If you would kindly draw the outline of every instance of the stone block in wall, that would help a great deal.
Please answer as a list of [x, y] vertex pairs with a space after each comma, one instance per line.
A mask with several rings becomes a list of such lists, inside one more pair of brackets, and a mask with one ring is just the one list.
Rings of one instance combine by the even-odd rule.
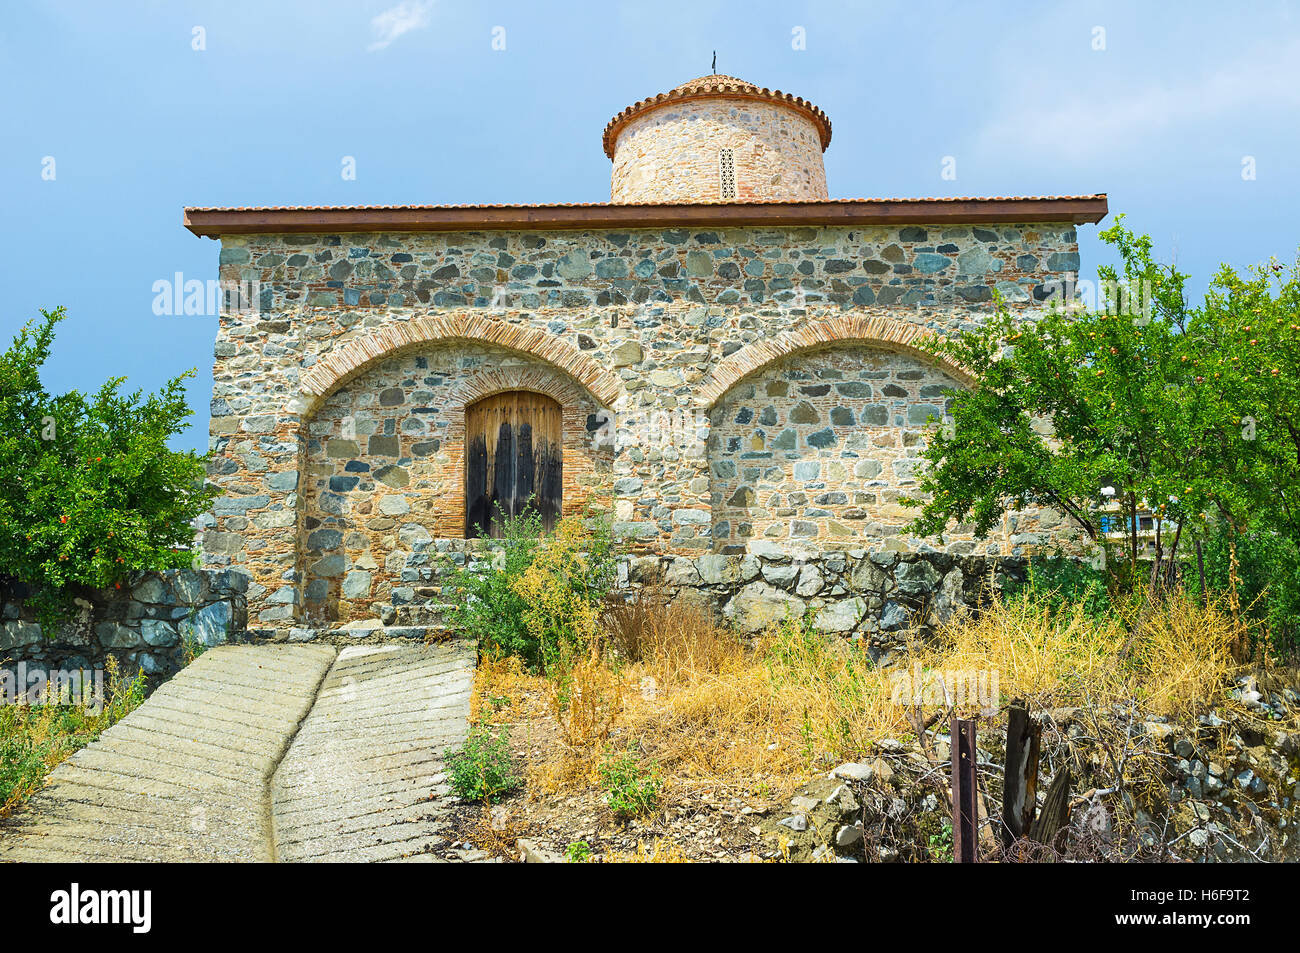
[[930, 560], [921, 558], [900, 561], [894, 572], [895, 587], [905, 596], [916, 598], [924, 598], [935, 591], [941, 578], [938, 572]]
[[775, 587], [788, 590], [793, 586], [801, 570], [799, 566], [791, 564], [769, 564], [762, 567], [761, 572], [763, 579], [769, 584]]
[[230, 638], [234, 614], [230, 602], [223, 601], [211, 604], [201, 609], [195, 616], [192, 623], [192, 637], [203, 645], [209, 647], [224, 643]]
[[667, 570], [664, 575], [664, 581], [666, 585], [674, 587], [689, 587], [701, 584], [702, 580], [696, 565], [689, 557], [678, 556], [669, 558]]
[[646, 556], [632, 559], [629, 566], [629, 578], [631, 582], [641, 585], [656, 585], [662, 583], [664, 579], [664, 573], [660, 558], [656, 556]]
[[742, 587], [726, 604], [723, 613], [726, 618], [732, 621], [743, 631], [749, 633], [760, 632], [787, 619], [801, 617], [806, 607], [804, 602], [796, 597], [765, 582], [757, 581]]
[[157, 576], [149, 576], [134, 586], [131, 592], [132, 597], [136, 602], [151, 604], [157, 604], [165, 602], [168, 596], [167, 588], [162, 579]]
[[841, 634], [854, 632], [863, 620], [868, 610], [868, 603], [860, 597], [854, 596], [828, 602], [813, 618], [813, 627], [819, 631]]
[[945, 574], [936, 591], [933, 604], [931, 608], [932, 622], [940, 624], [946, 623], [966, 610], [964, 574], [959, 567], [954, 567]]
[[101, 647], [105, 649], [128, 648], [138, 647], [141, 643], [141, 636], [139, 631], [126, 624], [119, 622], [106, 622], [95, 625], [95, 634]]
[[182, 570], [176, 572], [169, 580], [174, 601], [181, 606], [189, 606], [198, 602], [203, 593], [203, 581], [205, 577], [194, 571]]
[[141, 635], [146, 644], [155, 647], [163, 647], [175, 645], [179, 640], [176, 624], [168, 620], [154, 619], [148, 619], [141, 622]]
[[5, 623], [0, 629], [0, 650], [14, 650], [40, 643], [41, 638], [41, 627], [33, 622], [11, 620]]
[[695, 558], [695, 564], [701, 580], [708, 585], [733, 585], [752, 581], [759, 575], [760, 567], [758, 560], [750, 556], [739, 557], [730, 555], [706, 554]]

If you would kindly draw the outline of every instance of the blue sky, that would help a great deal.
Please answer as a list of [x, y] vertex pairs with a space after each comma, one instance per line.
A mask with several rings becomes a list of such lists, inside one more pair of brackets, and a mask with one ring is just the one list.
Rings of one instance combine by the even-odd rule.
[[[707, 72], [715, 48], [719, 71], [806, 97], [826, 110], [835, 127], [825, 166], [834, 197], [1110, 193], [1110, 207], [1155, 239], [1158, 254], [1191, 274], [1198, 297], [1218, 264], [1294, 258], [1300, 237], [1300, 4], [884, 2], [490, 3], [267, 0], [7, 3], [0, 38], [3, 147], [0, 151], [0, 333], [5, 341], [42, 306], [70, 308], [45, 378], [50, 389], [95, 389], [107, 376], [126, 375], [131, 386], [152, 389], [183, 368], [198, 368], [190, 390], [196, 425], [177, 445], [205, 448], [214, 318], [156, 316], [151, 286], [161, 278], [215, 278], [218, 246], [181, 228], [184, 205], [607, 201], [610, 163], [599, 147], [602, 127], [623, 106]], [[1085, 278], [1104, 260], [1095, 226], [1080, 228]], [[946, 156], [956, 159], [956, 181], [940, 178]], [[356, 160], [355, 180], [340, 176], [344, 155]], [[492, 49], [496, 27], [504, 28], [505, 50]]]

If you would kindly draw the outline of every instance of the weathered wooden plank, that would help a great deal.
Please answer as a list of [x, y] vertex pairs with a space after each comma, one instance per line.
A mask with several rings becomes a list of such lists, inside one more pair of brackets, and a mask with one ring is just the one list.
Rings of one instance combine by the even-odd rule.
[[515, 493], [516, 505], [522, 510], [536, 505], [533, 499], [535, 490], [536, 464], [534, 456], [532, 423], [522, 419], [518, 424], [517, 435], [518, 450], [516, 455], [517, 461], [516, 468]]
[[1069, 822], [1070, 792], [1072, 781], [1070, 769], [1062, 767], [1052, 781], [1047, 792], [1042, 810], [1029, 831], [1029, 837], [1038, 843], [1054, 848], [1059, 835]]
[[1026, 835], [1033, 821], [1036, 808], [1036, 792], [1039, 763], [1039, 750], [1042, 726], [1030, 716], [1028, 707], [1023, 699], [1015, 699], [1009, 708], [1006, 748], [1002, 818], [1003, 822], [1002, 841], [1007, 848], [1016, 840]]
[[543, 445], [539, 454], [538, 507], [544, 530], [551, 531], [560, 515], [562, 502], [562, 459], [558, 442]]
[[505, 519], [522, 514], [526, 508], [535, 508], [541, 516], [544, 531], [552, 530], [561, 508], [562, 482], [562, 411], [558, 402], [548, 396], [527, 391], [509, 391], [487, 397], [466, 409], [466, 433], [469, 449], [466, 460], [467, 535], [500, 537]]
[[488, 459], [486, 442], [482, 434], [478, 433], [469, 437], [466, 459], [466, 537], [476, 538], [489, 535], [490, 515], [487, 487], [488, 483]]
[[496, 445], [491, 464], [493, 473], [491, 535], [498, 538], [501, 534], [505, 520], [517, 514], [515, 494], [515, 477], [514, 432], [509, 422], [504, 420], [499, 424]]

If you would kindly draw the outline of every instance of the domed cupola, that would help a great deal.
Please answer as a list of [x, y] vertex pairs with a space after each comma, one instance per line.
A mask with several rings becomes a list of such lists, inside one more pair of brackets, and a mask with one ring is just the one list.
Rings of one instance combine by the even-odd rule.
[[731, 76], [715, 74], [695, 79], [626, 108], [610, 121], [603, 134], [604, 151], [613, 160], [611, 199], [613, 203], [648, 204], [818, 201], [828, 199], [822, 154], [831, 140], [831, 124], [824, 111], [803, 99], [781, 91], [765, 89]]

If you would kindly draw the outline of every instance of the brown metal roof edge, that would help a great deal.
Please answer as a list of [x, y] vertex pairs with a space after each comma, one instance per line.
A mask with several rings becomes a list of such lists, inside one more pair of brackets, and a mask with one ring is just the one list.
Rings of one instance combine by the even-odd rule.
[[1109, 213], [1106, 194], [1051, 198], [996, 198], [868, 200], [823, 202], [648, 205], [413, 206], [316, 208], [185, 208], [183, 224], [198, 237], [216, 237], [226, 234], [282, 234], [399, 231], [460, 231], [685, 227], [926, 225], [969, 224], [1097, 223]]

